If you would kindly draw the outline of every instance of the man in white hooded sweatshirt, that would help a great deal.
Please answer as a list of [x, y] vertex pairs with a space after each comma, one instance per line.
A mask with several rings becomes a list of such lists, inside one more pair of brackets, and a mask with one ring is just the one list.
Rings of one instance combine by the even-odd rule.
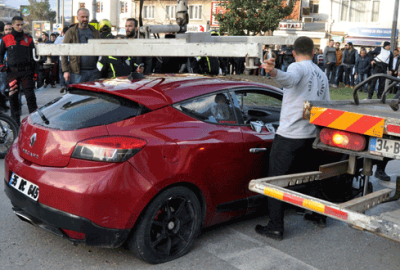
[[[388, 70], [390, 73], [390, 67], [392, 67], [393, 58], [393, 54], [390, 50], [391, 46], [390, 42], [385, 41], [382, 47], [378, 47], [374, 50], [368, 53], [369, 58], [372, 59], [371, 64], [373, 68], [373, 75], [378, 74], [387, 74]], [[386, 78], [379, 78], [379, 84], [377, 98], [380, 99], [384, 90], [385, 82]], [[372, 99], [376, 83], [378, 79], [373, 79], [369, 86], [368, 95], [368, 99]], [[377, 55], [374, 59], [373, 55]]]
[[[307, 100], [330, 100], [329, 83], [326, 74], [312, 61], [314, 53], [313, 49], [314, 45], [312, 40], [307, 37], [300, 37], [295, 40], [293, 55], [295, 58], [296, 62], [289, 65], [287, 72], [280, 71], [274, 68], [275, 64], [275, 58], [267, 59], [262, 66], [269, 75], [277, 82], [283, 86], [284, 91], [280, 118], [280, 124], [277, 130], [270, 153], [268, 176], [276, 176], [314, 170], [318, 170], [318, 164], [320, 152], [312, 148], [312, 144], [317, 134], [316, 127], [303, 118], [303, 103]], [[274, 239], [283, 240], [284, 223], [283, 212], [283, 203], [273, 198], [268, 198], [268, 205], [270, 221], [266, 226], [257, 225], [255, 229], [257, 233]], [[326, 218], [321, 215], [309, 215], [304, 218], [314, 221], [321, 227], [326, 226]], [[314, 189], [318, 193], [318, 187], [314, 185], [315, 182], [310, 183], [311, 193]]]

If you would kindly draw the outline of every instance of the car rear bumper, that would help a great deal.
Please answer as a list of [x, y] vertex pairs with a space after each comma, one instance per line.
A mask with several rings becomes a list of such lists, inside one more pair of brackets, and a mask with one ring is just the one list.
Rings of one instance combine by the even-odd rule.
[[[5, 192], [11, 201], [13, 208], [15, 214], [21, 219], [48, 231], [52, 233], [76, 243], [82, 243], [91, 246], [95, 246], [115, 248], [121, 246], [128, 237], [130, 230], [126, 229], [114, 229], [101, 227], [92, 222], [87, 219], [52, 208], [34, 201], [10, 187], [5, 178]], [[62, 229], [64, 229], [85, 234], [84, 240], [75, 239], [68, 236]]]

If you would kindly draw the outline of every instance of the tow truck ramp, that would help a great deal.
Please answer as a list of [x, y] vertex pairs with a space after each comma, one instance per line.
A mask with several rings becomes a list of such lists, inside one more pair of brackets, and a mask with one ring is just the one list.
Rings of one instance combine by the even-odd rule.
[[[300, 193], [287, 188], [288, 187], [313, 181], [329, 181], [330, 177], [341, 174], [347, 161], [343, 161], [337, 163], [321, 166], [319, 171], [271, 177], [264, 178], [253, 180], [249, 183], [249, 189], [254, 192], [312, 211], [347, 223], [356, 229], [365, 230], [389, 239], [400, 242], [400, 210], [384, 213], [379, 216], [369, 215], [364, 214], [365, 211], [377, 205], [391, 200], [390, 195], [393, 191], [392, 189], [383, 189], [351, 200], [343, 203], [337, 204]], [[327, 170], [326, 167], [335, 168], [342, 168], [338, 170]], [[400, 176], [397, 179], [397, 185], [400, 185]]]

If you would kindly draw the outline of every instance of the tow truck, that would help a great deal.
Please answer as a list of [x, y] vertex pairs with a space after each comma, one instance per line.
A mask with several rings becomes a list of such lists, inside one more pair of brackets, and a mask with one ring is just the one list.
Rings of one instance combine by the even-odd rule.
[[[349, 155], [349, 160], [323, 165], [316, 171], [251, 180], [248, 188], [253, 191], [267, 196], [347, 223], [354, 228], [371, 232], [378, 235], [395, 241], [400, 242], [400, 211], [396, 202], [400, 197], [400, 175], [396, 180], [396, 189], [392, 197], [393, 189], [387, 188], [373, 192], [369, 181], [374, 161], [381, 161], [385, 158], [392, 160], [400, 158], [400, 121], [398, 112], [399, 106], [399, 99], [386, 100], [386, 95], [392, 87], [399, 83], [400, 79], [384, 74], [378, 74], [372, 76], [355, 87], [353, 93], [353, 100], [325, 101], [305, 101], [303, 109], [303, 118], [308, 120], [317, 127], [318, 133], [312, 148]], [[313, 181], [331, 181], [333, 177], [347, 174], [354, 175], [361, 173], [362, 196], [340, 203], [334, 203], [300, 193], [287, 188]], [[357, 92], [365, 84], [378, 77], [394, 81], [386, 87], [380, 100], [359, 100]], [[380, 215], [373, 215], [365, 214], [366, 211], [383, 203], [388, 203], [380, 208]]]
[[[349, 159], [321, 166], [317, 171], [251, 180], [248, 188], [254, 192], [286, 202], [302, 208], [310, 210], [350, 224], [352, 227], [363, 230], [400, 242], [400, 210], [397, 206], [389, 207], [390, 211], [377, 216], [366, 215], [364, 212], [380, 204], [397, 201], [400, 197], [400, 177], [397, 177], [395, 194], [391, 197], [392, 189], [383, 189], [372, 193], [369, 178], [372, 174], [373, 162], [385, 158], [400, 159], [400, 119], [397, 113], [399, 100], [386, 100], [386, 94], [400, 79], [385, 75], [374, 75], [355, 87], [353, 94], [354, 100], [332, 101], [327, 102], [317, 101], [306, 101], [303, 116], [318, 128], [318, 135], [313, 145], [314, 148], [348, 155]], [[138, 28], [145, 38], [118, 40], [91, 40], [86, 44], [38, 44], [36, 53], [40, 56], [47, 56], [47, 61], [50, 65], [50, 56], [84, 55], [89, 56], [109, 56], [196, 57], [200, 56], [217, 57], [246, 57], [246, 69], [259, 68], [254, 65], [256, 58], [263, 59], [263, 45], [292, 45], [298, 36], [279, 37], [275, 36], [212, 36], [208, 33], [185, 33], [189, 21], [187, 0], [178, 0], [177, 11], [177, 25], [146, 25]], [[313, 181], [330, 181], [335, 177], [347, 174], [357, 176], [362, 196], [338, 204], [306, 195], [290, 189], [289, 187]], [[357, 90], [376, 77], [381, 77], [395, 81], [385, 89], [381, 100], [359, 100]], [[150, 38], [153, 34], [156, 38], [159, 33], [176, 33], [176, 39]]]

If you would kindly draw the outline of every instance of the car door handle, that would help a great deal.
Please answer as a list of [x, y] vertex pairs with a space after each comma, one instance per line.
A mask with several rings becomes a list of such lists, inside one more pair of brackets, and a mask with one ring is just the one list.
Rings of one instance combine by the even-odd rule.
[[248, 152], [253, 153], [258, 153], [267, 151], [267, 148], [252, 148], [248, 150], [250, 151]]

